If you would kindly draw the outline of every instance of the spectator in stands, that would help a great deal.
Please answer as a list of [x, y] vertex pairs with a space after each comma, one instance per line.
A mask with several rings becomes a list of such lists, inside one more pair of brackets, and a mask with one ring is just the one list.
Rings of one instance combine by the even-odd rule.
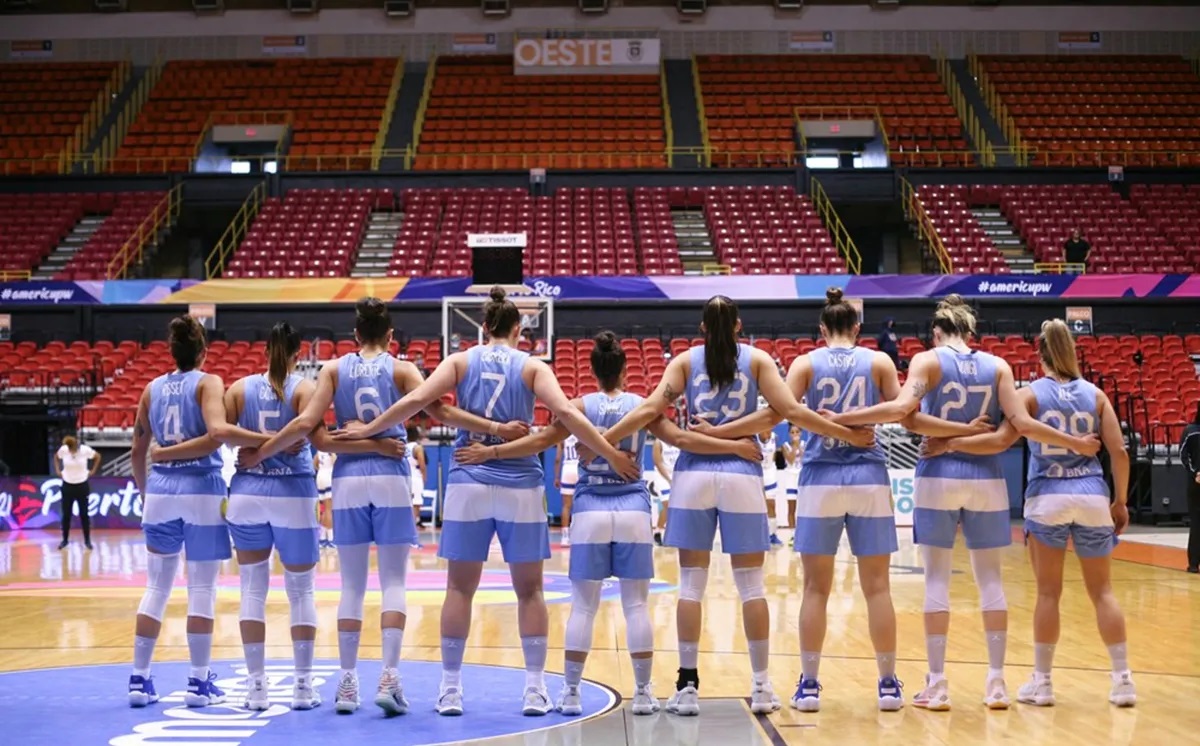
[[[1083, 237], [1079, 228], [1073, 229], [1070, 237], [1064, 244], [1065, 261], [1069, 264], [1083, 265], [1085, 269], [1087, 260], [1090, 250], [1090, 245]], [[1080, 271], [1076, 268], [1069, 268], [1068, 271], [1075, 272]]]
[[1192, 573], [1200, 573], [1200, 407], [1199, 405], [1193, 423], [1185, 428], [1180, 446], [1181, 460], [1189, 475], [1188, 489], [1189, 537], [1187, 551], [1187, 572]]
[[877, 338], [878, 345], [878, 349], [889, 356], [898, 370], [900, 365], [898, 346], [898, 336], [895, 331], [895, 323], [894, 319], [889, 317], [885, 320], [883, 328]]
[[73, 436], [66, 436], [54, 459], [55, 474], [62, 480], [60, 507], [62, 511], [62, 540], [58, 548], [63, 549], [68, 545], [71, 517], [74, 507], [78, 505], [81, 524], [87, 549], [92, 549], [90, 538], [90, 524], [88, 510], [90, 491], [89, 478], [95, 474], [100, 465], [101, 459], [98, 453], [89, 446], [82, 444]]

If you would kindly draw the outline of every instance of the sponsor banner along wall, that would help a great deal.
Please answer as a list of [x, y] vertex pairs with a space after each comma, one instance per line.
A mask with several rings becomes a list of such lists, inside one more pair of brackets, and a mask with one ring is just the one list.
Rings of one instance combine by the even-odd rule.
[[[970, 298], [1056, 298], [1073, 299], [1165, 298], [1200, 299], [1200, 275], [1146, 275], [1099, 274], [1095, 275], [863, 275], [603, 276], [529, 277], [524, 280], [532, 294], [564, 300], [654, 300], [701, 301], [720, 293], [738, 300], [823, 300], [828, 286], [841, 286], [848, 298], [881, 299], [936, 297], [955, 292]], [[40, 305], [109, 305], [219, 303], [243, 304], [352, 303], [367, 295], [398, 301], [440, 301], [442, 297], [464, 295], [471, 278], [419, 278], [362, 279], [340, 278], [178, 280], [38, 281], [0, 283], [0, 308]]]
[[610, 39], [542, 38], [538, 39], [520, 39], [515, 43], [513, 55], [514, 69], [517, 74], [657, 74], [661, 57], [661, 45], [659, 39]]
[[[54, 477], [0, 477], [0, 532], [27, 529], [55, 528], [60, 525], [62, 480]], [[88, 512], [93, 528], [140, 528], [142, 512], [142, 496], [131, 478], [93, 477], [89, 481], [91, 492], [88, 503]]]

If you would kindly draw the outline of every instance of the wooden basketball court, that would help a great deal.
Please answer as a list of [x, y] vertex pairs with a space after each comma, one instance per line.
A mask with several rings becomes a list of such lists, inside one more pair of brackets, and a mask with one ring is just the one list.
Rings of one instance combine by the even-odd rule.
[[[849, 555], [842, 556], [829, 609], [829, 630], [822, 668], [822, 713], [802, 715], [786, 706], [799, 671], [797, 631], [801, 583], [799, 560], [786, 548], [768, 556], [767, 587], [773, 625], [771, 674], [785, 709], [769, 717], [753, 719], [742, 699], [749, 693], [749, 672], [736, 593], [726, 559], [717, 556], [708, 588], [700, 659], [702, 714], [688, 722], [666, 714], [636, 719], [622, 707], [580, 725], [555, 715], [528, 723], [531, 732], [504, 743], [547, 744], [673, 744], [677, 743], [866, 744], [1148, 744], [1154, 746], [1200, 743], [1200, 578], [1183, 573], [1183, 553], [1177, 548], [1122, 542], [1113, 574], [1116, 593], [1128, 617], [1130, 656], [1140, 699], [1137, 708], [1120, 711], [1108, 704], [1108, 662], [1074, 558], [1068, 557], [1062, 629], [1054, 677], [1058, 706], [1045, 709], [1016, 705], [1007, 712], [989, 712], [979, 703], [986, 671], [986, 653], [965, 549], [958, 552], [952, 586], [953, 618], [947, 655], [954, 710], [931, 714], [908, 706], [897, 714], [876, 712], [875, 667], [854, 565]], [[144, 550], [139, 532], [99, 532], [89, 553], [77, 542], [59, 552], [56, 534], [31, 532], [10, 535], [0, 546], [0, 672], [121, 663], [111, 678], [111, 691], [78, 691], [79, 697], [107, 697], [115, 716], [129, 717], [123, 694], [131, 656], [132, 622], [144, 581]], [[466, 663], [520, 668], [522, 664], [512, 594], [504, 586], [504, 567], [496, 554], [480, 593]], [[901, 549], [893, 559], [893, 593], [900, 627], [898, 676], [906, 683], [906, 701], [920, 689], [925, 666], [921, 616], [923, 583], [917, 552], [902, 529]], [[438, 661], [441, 562], [434, 556], [434, 534], [414, 556], [404, 661]], [[1008, 551], [1005, 570], [1010, 613], [1008, 682], [1011, 695], [1028, 676], [1032, 660], [1031, 619], [1036, 587], [1019, 542]], [[619, 601], [607, 596], [596, 624], [595, 647], [584, 676], [628, 698], [633, 688]], [[658, 576], [650, 602], [660, 654], [655, 664], [655, 692], [665, 702], [675, 678], [674, 586], [678, 574], [672, 550], [656, 549]], [[336, 661], [337, 554], [328, 552], [319, 567], [317, 659]], [[567, 549], [557, 548], [547, 567], [551, 625], [550, 670], [561, 671], [563, 633], [568, 613]], [[222, 574], [213, 660], [239, 661], [237, 573], [231, 562]], [[156, 662], [187, 660], [183, 581], [181, 577], [158, 646]], [[280, 587], [271, 593], [268, 614], [269, 659], [290, 661], [287, 602]], [[378, 591], [368, 594], [362, 658], [379, 658]], [[468, 716], [474, 699], [478, 711], [510, 700], [515, 708], [520, 692], [473, 691], [466, 675]], [[65, 710], [63, 743], [108, 743], [107, 736], [79, 736]], [[0, 692], [12, 693], [26, 674], [1, 674]], [[416, 712], [436, 693], [407, 690]], [[160, 681], [160, 692], [183, 686], [181, 681]], [[71, 693], [58, 691], [55, 697], [69, 706]], [[373, 678], [364, 673], [363, 688], [372, 692]], [[36, 704], [37, 691], [20, 692]], [[333, 717], [329, 707], [311, 717]]]

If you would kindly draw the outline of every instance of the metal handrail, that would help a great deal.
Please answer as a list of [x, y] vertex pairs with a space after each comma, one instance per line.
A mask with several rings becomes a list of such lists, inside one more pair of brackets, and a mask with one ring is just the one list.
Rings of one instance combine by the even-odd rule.
[[252, 190], [219, 239], [205, 261], [205, 277], [212, 280], [222, 273], [226, 262], [248, 232], [251, 225], [257, 216], [265, 197], [267, 185], [265, 181], [260, 183]]
[[[422, 96], [414, 119], [413, 136], [411, 147], [414, 151], [419, 144], [434, 83], [438, 59], [435, 54], [429, 61], [423, 86]], [[406, 160], [406, 169], [410, 167]]]
[[1032, 271], [1036, 274], [1084, 274], [1086, 271], [1086, 263], [1054, 262], [1034, 263]]
[[660, 65], [660, 93], [662, 105], [665, 141], [666, 145], [664, 152], [667, 158], [667, 166], [673, 166], [674, 140], [673, 125], [669, 100], [666, 73], [665, 60], [661, 60]]
[[[385, 149], [387, 133], [390, 129], [394, 115], [395, 108], [404, 73], [404, 59], [399, 57], [394, 69], [387, 99], [373, 146], [373, 151], [381, 152]], [[372, 164], [372, 170], [379, 170], [381, 160], [373, 157]]]
[[953, 270], [953, 261], [944, 243], [923, 204], [916, 189], [907, 179], [900, 178], [902, 197], [906, 218], [917, 227], [919, 236], [931, 250], [938, 262], [942, 274], [951, 274]]
[[848, 269], [855, 274], [861, 274], [862, 264], [862, 256], [849, 233], [845, 227], [833, 206], [831, 201], [821, 184], [814, 178], [810, 178], [810, 195], [814, 207], [822, 218], [833, 239], [836, 246], [846, 262]]
[[169, 226], [177, 217], [180, 211], [181, 196], [183, 187], [182, 183], [172, 188], [160, 201], [111, 258], [106, 268], [107, 279], [127, 279], [131, 267], [139, 266], [143, 258], [146, 245], [156, 238], [164, 227]]
[[696, 56], [692, 54], [691, 61], [694, 93], [702, 138], [705, 166], [712, 166], [711, 159], [713, 150], [710, 137], [708, 123], [699, 69]]

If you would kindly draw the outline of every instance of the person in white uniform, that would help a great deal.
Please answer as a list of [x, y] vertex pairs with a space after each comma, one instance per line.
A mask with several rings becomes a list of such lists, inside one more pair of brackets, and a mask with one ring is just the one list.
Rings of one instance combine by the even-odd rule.
[[61, 479], [62, 540], [58, 549], [64, 549], [69, 544], [69, 533], [72, 514], [77, 506], [86, 548], [91, 549], [88, 507], [90, 493], [89, 478], [96, 473], [102, 460], [95, 450], [85, 444], [80, 444], [74, 436], [68, 436], [63, 439], [63, 444], [55, 454], [54, 465], [56, 473]]
[[[777, 449], [776, 438], [773, 430], [766, 430], [755, 437], [761, 448], [764, 490], [770, 534], [769, 539], [771, 547], [778, 547], [784, 545], [777, 535], [778, 523], [776, 515], [776, 499], [779, 486], [779, 473], [775, 459], [775, 453]], [[760, 399], [760, 408], [766, 408], [765, 401]]]
[[422, 436], [420, 428], [410, 425], [407, 429], [407, 439], [408, 445], [406, 453], [410, 469], [410, 481], [412, 488], [412, 501], [414, 520], [417, 528], [424, 528], [422, 513], [424, 506], [425, 486], [428, 482], [428, 465], [425, 452], [421, 440]]
[[796, 526], [795, 514], [801, 464], [804, 452], [800, 429], [794, 426], [789, 426], [789, 441], [783, 444], [782, 449], [786, 465], [780, 480], [780, 489], [784, 491], [787, 505], [786, 506], [787, 526], [792, 528]]
[[661, 546], [663, 542], [662, 538], [667, 526], [669, 501], [671, 492], [671, 486], [676, 462], [680, 454], [680, 448], [656, 438], [652, 452], [655, 468], [655, 484], [660, 503], [654, 536], [655, 543]]
[[555, 485], [560, 491], [562, 499], [562, 511], [561, 516], [562, 538], [561, 542], [563, 546], [570, 546], [569, 534], [573, 496], [575, 492], [579, 471], [578, 439], [572, 434], [557, 449], [554, 468], [555, 478]]
[[319, 544], [321, 548], [334, 548], [332, 521], [332, 474], [337, 455], [323, 451], [318, 451], [315, 458], [316, 478], [319, 500], [320, 539]]

